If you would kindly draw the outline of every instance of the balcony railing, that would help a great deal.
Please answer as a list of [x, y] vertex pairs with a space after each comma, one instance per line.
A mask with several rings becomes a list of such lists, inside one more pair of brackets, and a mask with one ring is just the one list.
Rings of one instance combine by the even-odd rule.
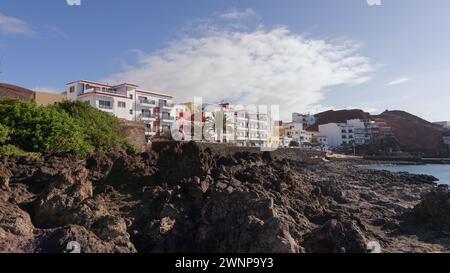
[[175, 104], [173, 103], [169, 103], [159, 102], [159, 107], [166, 107], [171, 108], [175, 106]]
[[110, 89], [94, 88], [88, 88], [90, 89], [85, 89], [81, 94], [81, 95], [90, 93], [99, 92], [115, 94], [117, 94], [117, 91]]
[[141, 105], [142, 104], [155, 105], [156, 105], [156, 102], [152, 100], [140, 100]]
[[154, 119], [155, 117], [154, 115], [150, 114], [142, 114], [139, 116], [141, 120]]

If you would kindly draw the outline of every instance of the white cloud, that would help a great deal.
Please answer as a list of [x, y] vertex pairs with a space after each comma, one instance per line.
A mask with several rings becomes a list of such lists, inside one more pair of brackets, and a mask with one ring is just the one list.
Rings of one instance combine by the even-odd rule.
[[388, 83], [387, 82], [387, 86], [392, 86], [402, 84], [410, 81], [410, 79], [406, 77], [402, 77], [404, 78], [399, 78], [392, 81]]
[[359, 46], [351, 41], [337, 42], [315, 39], [308, 39], [291, 32], [286, 26], [269, 29], [261, 27], [252, 31], [242, 31], [212, 28], [203, 35], [182, 37], [169, 43], [166, 48], [159, 51], [147, 53], [140, 52], [138, 56], [139, 63], [105, 79], [109, 82], [134, 82], [145, 88], [174, 95], [180, 101], [191, 101], [195, 96], [199, 96], [210, 102], [227, 101], [248, 105], [255, 104], [280, 105], [284, 118], [292, 111], [309, 111], [322, 99], [324, 90], [334, 86], [359, 84], [368, 80], [373, 67], [368, 58], [361, 56], [357, 53]]
[[5, 15], [0, 13], [0, 33], [7, 33], [23, 35], [28, 36], [32, 36], [36, 34], [36, 33], [26, 22], [14, 17], [8, 16]]
[[228, 20], [241, 20], [249, 17], [253, 17], [257, 15], [255, 11], [253, 9], [249, 8], [245, 10], [242, 11], [235, 8], [233, 8], [220, 15], [220, 18]]

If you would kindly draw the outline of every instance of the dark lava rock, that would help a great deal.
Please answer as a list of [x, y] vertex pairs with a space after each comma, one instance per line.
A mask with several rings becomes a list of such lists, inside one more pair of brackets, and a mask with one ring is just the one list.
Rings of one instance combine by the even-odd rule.
[[367, 252], [367, 241], [364, 235], [358, 226], [354, 223], [350, 221], [346, 221], [330, 220], [321, 227], [306, 235], [303, 244], [307, 252], [316, 253], [363, 253]]
[[[315, 159], [319, 154], [293, 149], [262, 153], [252, 149], [216, 145], [214, 149], [207, 145], [193, 143], [161, 142], [152, 144], [152, 149], [140, 154], [117, 152], [93, 154], [85, 161], [73, 155], [47, 155], [41, 159], [23, 158], [0, 159], [0, 252], [72, 252], [75, 241], [84, 253], [127, 253], [140, 252], [163, 253], [207, 252], [220, 253], [366, 252], [366, 238], [379, 238], [388, 251], [444, 251], [439, 245], [429, 245], [413, 236], [408, 237], [407, 248], [403, 242], [405, 234], [397, 227], [401, 213], [416, 205], [421, 194], [428, 193], [435, 187], [430, 177], [358, 169], [352, 164], [344, 162], [325, 162]], [[439, 188], [414, 209], [410, 217], [419, 223], [430, 222], [435, 228], [448, 229], [448, 189]]]
[[431, 230], [436, 230], [441, 231], [450, 232], [450, 198], [449, 187], [446, 185], [440, 185], [439, 187], [423, 197], [423, 200], [409, 213], [406, 216], [408, 222]]

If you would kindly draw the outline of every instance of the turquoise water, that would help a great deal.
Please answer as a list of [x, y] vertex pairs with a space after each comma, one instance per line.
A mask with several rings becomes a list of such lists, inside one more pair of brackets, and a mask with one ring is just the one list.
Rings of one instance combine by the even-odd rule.
[[393, 172], [406, 172], [416, 174], [422, 174], [431, 175], [439, 179], [439, 183], [446, 184], [450, 185], [450, 165], [432, 164], [428, 164], [424, 165], [369, 165], [368, 168], [378, 170], [385, 170]]

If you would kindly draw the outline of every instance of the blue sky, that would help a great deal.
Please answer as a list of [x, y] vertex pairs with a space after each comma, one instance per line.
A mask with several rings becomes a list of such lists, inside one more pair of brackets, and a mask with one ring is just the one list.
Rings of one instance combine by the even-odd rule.
[[[387, 109], [402, 109], [430, 120], [450, 120], [450, 15], [450, 0], [383, 0], [381, 6], [369, 6], [365, 0], [334, 1], [330, 0], [213, 0], [82, 0], [82, 6], [68, 6], [65, 0], [1, 0], [0, 5], [0, 81], [13, 83], [30, 88], [54, 90], [64, 90], [65, 83], [78, 79], [117, 81], [134, 81], [149, 89], [161, 90], [186, 100], [195, 95], [203, 96], [208, 100], [230, 100], [236, 102], [278, 104], [286, 111], [316, 111], [332, 108], [361, 108], [379, 113]], [[256, 57], [247, 59], [249, 52], [258, 52]]]

